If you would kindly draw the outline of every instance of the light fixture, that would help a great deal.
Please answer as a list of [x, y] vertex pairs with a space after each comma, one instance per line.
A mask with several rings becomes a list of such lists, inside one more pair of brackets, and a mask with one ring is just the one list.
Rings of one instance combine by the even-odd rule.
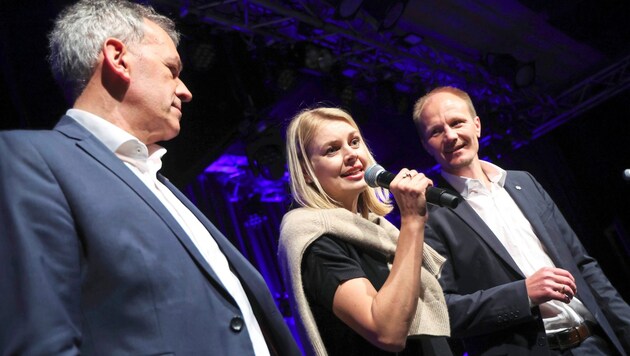
[[526, 63], [520, 62], [517, 67], [517, 70], [515, 76], [515, 83], [517, 87], [527, 87], [533, 84], [535, 80], [536, 72], [535, 62], [531, 61]]
[[483, 56], [482, 62], [491, 74], [512, 80], [515, 86], [521, 88], [529, 86], [534, 83], [536, 74], [535, 67], [535, 62], [522, 62], [518, 60], [511, 54], [499, 53], [494, 53], [490, 52]]
[[378, 31], [388, 30], [395, 26], [396, 24], [402, 16], [409, 0], [366, 0], [363, 5], [363, 9], [379, 23]]
[[335, 7], [335, 16], [342, 19], [350, 19], [354, 17], [357, 13], [361, 6], [364, 0], [327, 0], [325, 1]]
[[286, 91], [292, 87], [296, 80], [296, 71], [290, 68], [286, 68], [288, 69], [283, 69], [278, 76], [277, 81], [277, 87], [283, 91]]
[[195, 47], [191, 57], [191, 61], [195, 70], [200, 71], [205, 71], [211, 68], [216, 56], [216, 52], [215, 47], [211, 44], [207, 42], [201, 42]]
[[286, 163], [284, 149], [284, 143], [278, 130], [269, 129], [258, 134], [246, 147], [246, 154], [249, 165], [255, 176], [259, 175], [268, 180], [278, 180], [284, 176], [286, 168]]
[[402, 38], [402, 44], [406, 47], [411, 48], [419, 44], [424, 40], [423, 36], [420, 35], [415, 33], [406, 33]]
[[312, 69], [320, 70], [326, 72], [330, 71], [335, 61], [331, 53], [327, 48], [323, 48], [317, 47], [313, 45], [307, 45], [305, 49], [304, 56], [304, 63], [307, 68]]
[[355, 97], [355, 92], [354, 88], [351, 84], [347, 84], [342, 90], [340, 94], [340, 96], [341, 102], [344, 107], [349, 108], [351, 107], [354, 101]]

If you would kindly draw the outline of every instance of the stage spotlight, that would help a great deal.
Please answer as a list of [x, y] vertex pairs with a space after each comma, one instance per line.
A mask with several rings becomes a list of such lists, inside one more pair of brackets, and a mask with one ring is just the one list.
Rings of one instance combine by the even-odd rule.
[[486, 54], [482, 60], [484, 65], [491, 74], [499, 76], [513, 80], [513, 83], [520, 88], [526, 87], [532, 85], [535, 79], [535, 62], [522, 62], [518, 60], [510, 54], [500, 53], [491, 53]]
[[398, 21], [402, 16], [409, 0], [366, 0], [363, 5], [363, 9], [371, 16], [378, 21], [379, 25], [378, 31], [387, 30], [395, 26]]
[[354, 17], [360, 8], [364, 0], [327, 0], [325, 1], [335, 7], [335, 16], [342, 19], [350, 19]]
[[267, 130], [259, 134], [255, 139], [246, 146], [246, 153], [249, 165], [255, 176], [261, 176], [268, 180], [277, 180], [283, 177], [286, 169], [286, 163], [284, 149], [284, 143], [278, 130]]
[[341, 104], [347, 108], [350, 108], [352, 105], [354, 101], [355, 97], [355, 91], [353, 86], [351, 85], [346, 85], [342, 90], [340, 94]]
[[410, 48], [411, 48], [421, 43], [424, 39], [421, 35], [413, 33], [408, 33], [402, 37], [402, 41], [404, 46]]
[[535, 80], [536, 72], [535, 62], [531, 62], [523, 63], [519, 63], [516, 73], [515, 78], [515, 83], [517, 87], [527, 87], [533, 84]]
[[283, 69], [278, 76], [277, 83], [278, 88], [279, 88], [284, 91], [288, 90], [292, 87], [296, 80], [296, 74], [295, 70], [291, 69]]
[[198, 71], [205, 71], [210, 69], [215, 60], [216, 55], [216, 51], [213, 45], [207, 42], [203, 42], [198, 44], [195, 48], [191, 59], [194, 69]]
[[326, 72], [330, 71], [335, 61], [329, 49], [316, 47], [312, 45], [308, 45], [305, 50], [304, 57], [304, 63], [307, 68], [312, 69], [320, 70]]

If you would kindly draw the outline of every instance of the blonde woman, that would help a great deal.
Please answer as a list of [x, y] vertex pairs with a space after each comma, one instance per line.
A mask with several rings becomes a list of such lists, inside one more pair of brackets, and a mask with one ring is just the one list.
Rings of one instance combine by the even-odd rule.
[[390, 188], [401, 214], [400, 231], [383, 217], [392, 210], [387, 191], [368, 187], [364, 179], [365, 170], [375, 162], [355, 122], [349, 114], [337, 108], [316, 108], [302, 111], [293, 118], [287, 129], [286, 142], [292, 195], [297, 207], [284, 216], [281, 226], [279, 257], [283, 274], [290, 291], [291, 304], [306, 354], [325, 355], [384, 355], [392, 353], [420, 355], [452, 355], [445, 339], [449, 334], [448, 314], [442, 291], [436, 279], [444, 259], [424, 244], [425, 224], [428, 217], [424, 192], [431, 182], [426, 176], [414, 170], [402, 169], [391, 183]]

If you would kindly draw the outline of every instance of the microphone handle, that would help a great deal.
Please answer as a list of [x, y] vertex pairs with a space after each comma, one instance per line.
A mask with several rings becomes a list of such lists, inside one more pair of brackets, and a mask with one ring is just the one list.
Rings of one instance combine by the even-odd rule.
[[[427, 202], [442, 207], [448, 207], [453, 209], [457, 207], [460, 201], [460, 197], [445, 190], [437, 187], [429, 186], [425, 193]], [[389, 184], [394, 178], [396, 174], [384, 170], [378, 174], [376, 178], [377, 184], [385, 188], [389, 188]]]
[[460, 197], [440, 188], [429, 186], [425, 193], [428, 204], [429, 203], [443, 207], [448, 207], [453, 209], [457, 207], [460, 201]]

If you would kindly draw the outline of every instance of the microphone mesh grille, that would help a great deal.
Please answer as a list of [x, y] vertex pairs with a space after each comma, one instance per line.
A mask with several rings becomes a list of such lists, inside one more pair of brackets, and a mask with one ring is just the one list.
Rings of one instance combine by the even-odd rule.
[[377, 164], [374, 164], [366, 169], [365, 173], [364, 178], [368, 185], [373, 188], [378, 187], [377, 180], [378, 175], [383, 171], [385, 171], [383, 167]]

